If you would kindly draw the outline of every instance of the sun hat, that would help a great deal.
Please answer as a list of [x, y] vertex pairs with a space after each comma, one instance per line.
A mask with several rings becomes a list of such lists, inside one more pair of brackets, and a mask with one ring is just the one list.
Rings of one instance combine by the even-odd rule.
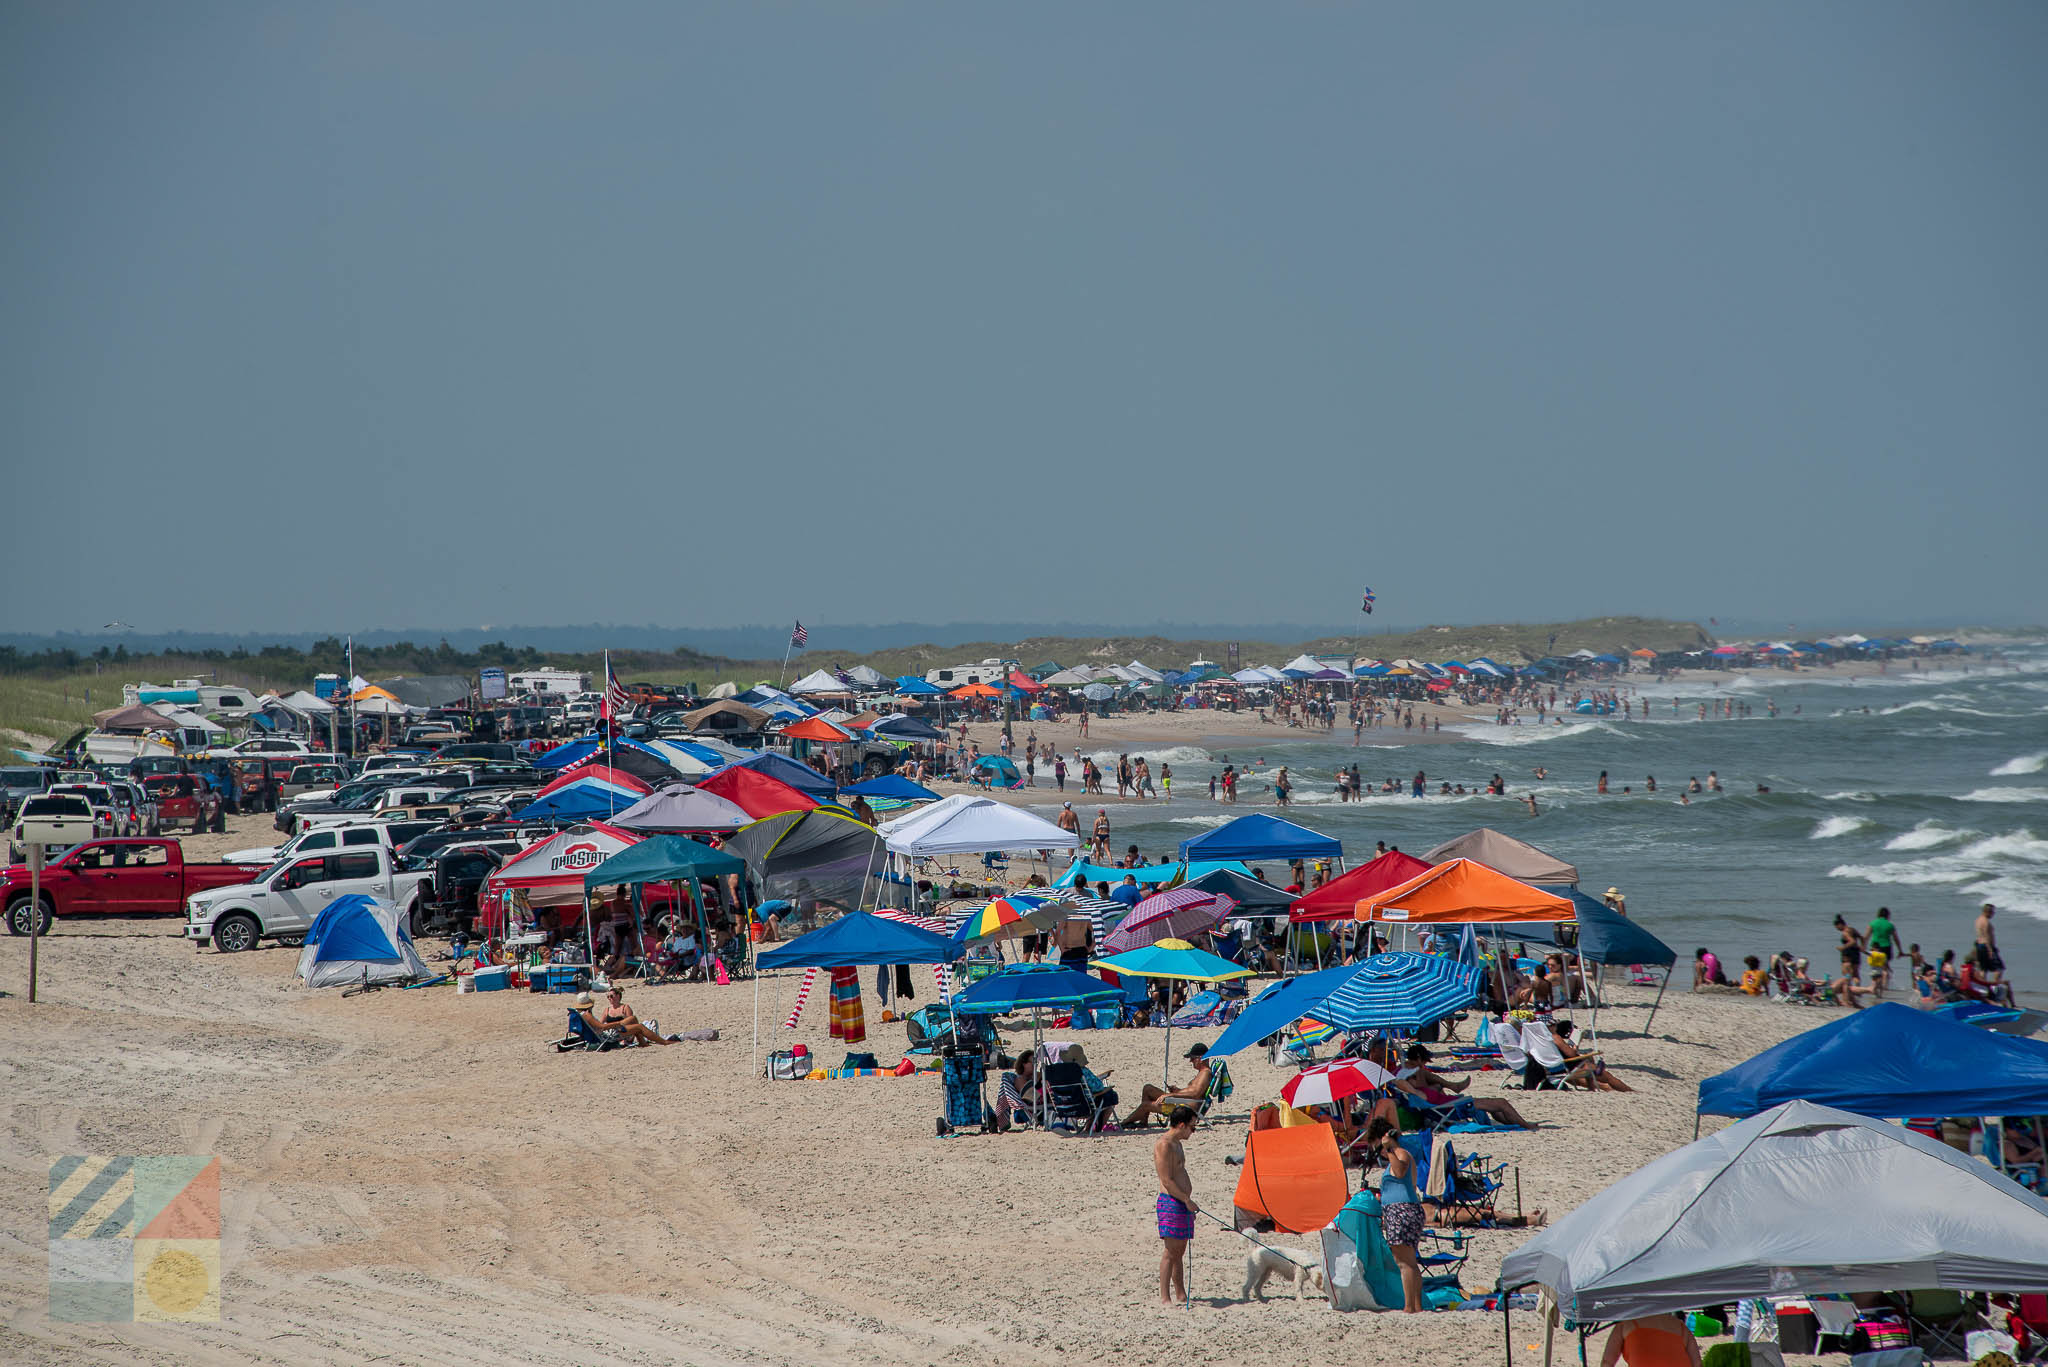
[[1613, 897], [1619, 899], [1624, 896], [1618, 888], [1610, 886], [1605, 895], [1608, 897]]
[[589, 991], [579, 992], [575, 1000], [575, 1004], [579, 1007], [588, 1007], [594, 1005], [594, 999]]

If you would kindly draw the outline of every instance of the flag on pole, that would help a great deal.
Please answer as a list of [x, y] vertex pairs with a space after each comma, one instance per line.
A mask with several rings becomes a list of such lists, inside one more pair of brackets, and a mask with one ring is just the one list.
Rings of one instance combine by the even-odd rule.
[[604, 674], [604, 684], [600, 706], [600, 713], [603, 720], [614, 721], [628, 709], [629, 699], [613, 673], [607, 651], [605, 655]]
[[795, 648], [804, 648], [807, 640], [807, 631], [799, 620], [794, 625], [790, 640], [790, 647]]

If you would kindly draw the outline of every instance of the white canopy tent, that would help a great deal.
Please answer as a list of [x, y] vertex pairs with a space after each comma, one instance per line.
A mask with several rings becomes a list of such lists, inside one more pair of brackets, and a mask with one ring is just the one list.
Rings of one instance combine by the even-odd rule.
[[788, 687], [788, 694], [799, 696], [809, 694], [845, 693], [850, 691], [847, 684], [825, 669], [819, 669], [799, 679]]
[[955, 794], [876, 828], [890, 852], [911, 859], [947, 854], [1079, 848], [1079, 836], [1027, 811], [979, 795]]
[[1503, 1259], [1500, 1276], [1504, 1289], [1538, 1285], [1551, 1290], [1562, 1313], [1587, 1325], [1754, 1297], [1940, 1288], [1967, 1291], [2048, 1289], [2048, 1203], [1983, 1163], [1900, 1126], [1803, 1101], [1790, 1101], [1665, 1155], [1596, 1194]]

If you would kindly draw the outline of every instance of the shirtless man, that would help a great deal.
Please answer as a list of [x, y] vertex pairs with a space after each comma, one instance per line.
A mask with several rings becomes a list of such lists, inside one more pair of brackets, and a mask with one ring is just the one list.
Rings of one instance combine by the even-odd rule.
[[1127, 1129], [1148, 1123], [1151, 1116], [1165, 1113], [1176, 1104], [1199, 1100], [1207, 1089], [1213, 1066], [1206, 1059], [1207, 1045], [1198, 1043], [1189, 1048], [1185, 1057], [1194, 1063], [1196, 1071], [1188, 1083], [1168, 1091], [1154, 1084], [1147, 1084], [1143, 1087], [1139, 1104], [1120, 1124]]
[[1056, 819], [1056, 823], [1060, 829], [1075, 834], [1078, 839], [1079, 827], [1078, 815], [1074, 812], [1071, 801], [1063, 804], [1061, 811]]
[[1974, 958], [1980, 973], [1986, 982], [1994, 985], [2001, 982], [2005, 966], [1997, 948], [1993, 928], [1994, 904], [1985, 902], [1974, 924]]
[[1194, 1215], [1199, 1211], [1186, 1168], [1183, 1144], [1194, 1132], [1197, 1117], [1191, 1108], [1180, 1106], [1171, 1111], [1167, 1133], [1154, 1144], [1154, 1164], [1160, 1190], [1155, 1201], [1157, 1228], [1162, 1244], [1159, 1278], [1161, 1304], [1171, 1306], [1177, 1299], [1186, 1304], [1185, 1264], [1186, 1252], [1194, 1230]]

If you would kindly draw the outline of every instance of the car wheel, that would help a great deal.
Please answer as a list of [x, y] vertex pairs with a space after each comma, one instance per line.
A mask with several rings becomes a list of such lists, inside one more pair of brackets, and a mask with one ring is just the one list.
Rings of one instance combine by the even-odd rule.
[[303, 946], [304, 935], [278, 936], [278, 943], [284, 946], [295, 948]]
[[[31, 914], [30, 898], [22, 897], [9, 905], [7, 911], [7, 929], [14, 936], [28, 936], [35, 918]], [[40, 905], [40, 925], [35, 927], [35, 934], [44, 935], [49, 933], [52, 923], [52, 907], [46, 899]]]
[[216, 949], [223, 953], [247, 951], [255, 946], [259, 938], [260, 928], [254, 918], [237, 912], [223, 918], [214, 925], [213, 938]]

